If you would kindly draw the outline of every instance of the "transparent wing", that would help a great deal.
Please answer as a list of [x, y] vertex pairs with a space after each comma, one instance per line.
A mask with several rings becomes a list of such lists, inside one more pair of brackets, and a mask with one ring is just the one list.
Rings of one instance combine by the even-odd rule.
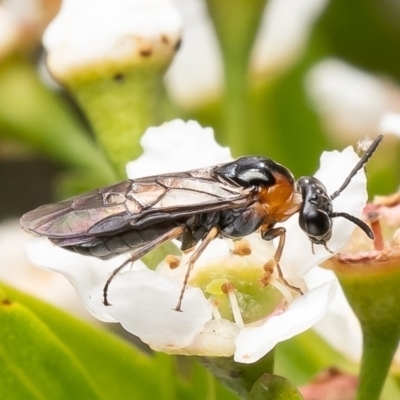
[[81, 241], [90, 240], [90, 238], [107, 235], [132, 228], [139, 229], [164, 221], [186, 217], [196, 214], [246, 206], [250, 202], [249, 190], [232, 183], [222, 182], [215, 179], [212, 173], [216, 166], [182, 173], [168, 174], [134, 180], [128, 180], [89, 192], [61, 202], [42, 206], [24, 215], [21, 219], [21, 225], [28, 231], [51, 238], [77, 238]]

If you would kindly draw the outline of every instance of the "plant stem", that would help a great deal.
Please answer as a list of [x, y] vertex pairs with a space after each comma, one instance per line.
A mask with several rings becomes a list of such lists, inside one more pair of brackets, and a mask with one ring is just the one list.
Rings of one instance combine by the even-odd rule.
[[243, 398], [247, 398], [254, 384], [263, 374], [268, 373], [272, 374], [274, 365], [274, 351], [272, 351], [257, 362], [252, 364], [236, 363], [233, 358], [215, 357], [202, 357], [200, 360], [203, 365], [219, 380], [229, 388]]
[[361, 365], [361, 369], [359, 377], [359, 386], [356, 400], [378, 400], [384, 384], [390, 367], [393, 355], [398, 345], [400, 337], [397, 329], [392, 329], [389, 325], [384, 332], [381, 327], [375, 329], [371, 326], [363, 326], [363, 355]]
[[248, 139], [248, 106], [249, 76], [248, 71], [249, 61], [254, 42], [261, 20], [265, 6], [267, 0], [254, 0], [250, 1], [244, 0], [207, 0], [208, 10], [213, 21], [220, 44], [224, 64], [225, 82], [225, 89], [223, 111], [224, 138], [235, 154], [242, 154], [246, 152], [246, 143]]

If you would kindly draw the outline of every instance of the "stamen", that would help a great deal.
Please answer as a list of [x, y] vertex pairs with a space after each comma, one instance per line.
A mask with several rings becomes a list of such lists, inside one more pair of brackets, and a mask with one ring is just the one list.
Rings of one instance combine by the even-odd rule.
[[235, 241], [234, 240], [233, 246], [234, 246], [233, 250], [233, 254], [235, 255], [242, 256], [246, 256], [250, 255], [252, 251], [251, 250], [250, 244], [247, 239], [243, 239]]
[[170, 269], [174, 269], [178, 268], [180, 264], [180, 259], [175, 256], [171, 254], [169, 255], [167, 255], [164, 260], [168, 265]]
[[235, 323], [240, 328], [244, 328], [244, 324], [239, 306], [236, 296], [234, 292], [234, 287], [232, 283], [225, 283], [221, 288], [223, 292], [227, 294], [231, 303], [231, 307]]
[[214, 319], [222, 319], [221, 315], [219, 311], [218, 305], [214, 302], [212, 304], [212, 312]]
[[275, 266], [276, 262], [272, 259], [271, 259], [265, 264], [264, 264], [263, 268], [265, 272], [261, 279], [260, 278], [260, 282], [263, 286], [267, 286], [270, 282], [271, 281]]
[[271, 281], [271, 285], [273, 285], [276, 289], [280, 291], [284, 298], [287, 302], [289, 305], [292, 301], [293, 303], [294, 297], [293, 292], [285, 285], [276, 279], [272, 280]]

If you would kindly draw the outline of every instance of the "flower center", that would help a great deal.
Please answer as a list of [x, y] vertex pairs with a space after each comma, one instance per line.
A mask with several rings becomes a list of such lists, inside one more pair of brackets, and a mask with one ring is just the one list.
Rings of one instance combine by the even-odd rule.
[[246, 264], [235, 262], [220, 264], [211, 264], [198, 269], [191, 277], [189, 284], [200, 288], [213, 305], [215, 310], [214, 317], [227, 319], [241, 326], [255, 322], [264, 319], [275, 312], [275, 310], [285, 304], [286, 300], [280, 291], [272, 284], [265, 285], [262, 280], [265, 275], [265, 271], [261, 265]]

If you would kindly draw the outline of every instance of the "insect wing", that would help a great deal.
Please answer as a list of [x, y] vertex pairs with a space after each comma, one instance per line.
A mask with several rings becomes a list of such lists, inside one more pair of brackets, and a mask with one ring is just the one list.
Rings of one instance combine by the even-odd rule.
[[81, 238], [83, 242], [87, 238], [107, 235], [125, 230], [130, 227], [138, 228], [152, 225], [164, 220], [181, 218], [195, 214], [245, 206], [249, 201], [249, 191], [240, 187], [216, 181], [213, 177], [211, 172], [216, 167], [177, 174], [169, 174], [135, 180], [129, 180], [89, 192], [61, 202], [42, 206], [24, 215], [21, 219], [21, 225], [26, 229], [34, 233], [52, 238]]
[[88, 234], [94, 227], [96, 223], [114, 218], [119, 219], [126, 211], [122, 201], [116, 202], [112, 205], [106, 200], [114, 193], [118, 197], [129, 189], [131, 185], [131, 181], [125, 181], [120, 183], [91, 191], [61, 202], [45, 205], [38, 208], [23, 215], [20, 221], [23, 228], [34, 233], [54, 238], [61, 237], [73, 237]]

